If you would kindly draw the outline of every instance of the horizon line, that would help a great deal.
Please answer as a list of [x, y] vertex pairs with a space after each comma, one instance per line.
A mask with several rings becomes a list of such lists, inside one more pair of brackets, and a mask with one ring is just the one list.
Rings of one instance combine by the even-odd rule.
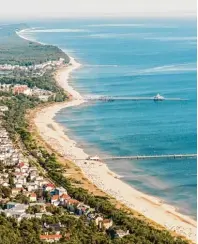
[[36, 20], [55, 19], [69, 19], [74, 18], [78, 19], [83, 18], [93, 18], [91, 19], [100, 18], [147, 18], [172, 18], [176, 19], [181, 18], [189, 19], [190, 18], [197, 19], [197, 13], [195, 12], [182, 12], [184, 13], [178, 12], [173, 12], [170, 14], [168, 14], [164, 12], [165, 13], [152, 13], [154, 14], [149, 13], [145, 14], [146, 13], [127, 13], [123, 14], [111, 13], [102, 13], [82, 14], [80, 15], [76, 13], [71, 13], [66, 16], [67, 15], [62, 15], [57, 16], [53, 15], [49, 16], [50, 15], [43, 15], [42, 17], [34, 16], [26, 16], [28, 15], [20, 16], [0, 16], [0, 20], [4, 21], [11, 20]]

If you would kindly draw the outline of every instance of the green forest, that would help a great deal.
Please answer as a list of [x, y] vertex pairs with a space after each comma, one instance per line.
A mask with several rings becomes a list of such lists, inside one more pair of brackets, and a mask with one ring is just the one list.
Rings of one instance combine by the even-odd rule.
[[43, 45], [20, 38], [15, 32], [29, 27], [23, 23], [19, 25], [3, 25], [0, 29], [0, 64], [6, 64], [26, 66], [38, 64], [51, 60], [57, 60], [60, 58], [64, 58], [66, 63], [69, 63], [69, 58], [62, 50], [55, 46], [49, 45]]

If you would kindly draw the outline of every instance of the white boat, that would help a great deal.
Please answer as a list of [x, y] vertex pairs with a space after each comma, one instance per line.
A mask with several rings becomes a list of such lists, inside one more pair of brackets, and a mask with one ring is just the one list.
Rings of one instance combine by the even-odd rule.
[[163, 101], [164, 99], [164, 97], [159, 94], [158, 93], [155, 97], [154, 95], [154, 101]]

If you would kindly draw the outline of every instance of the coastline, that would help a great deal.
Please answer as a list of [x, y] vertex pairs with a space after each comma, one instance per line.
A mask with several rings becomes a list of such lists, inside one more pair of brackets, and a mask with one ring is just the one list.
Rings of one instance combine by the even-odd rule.
[[[68, 93], [70, 93], [75, 100], [72, 100], [64, 104], [56, 104], [43, 109], [37, 113], [34, 121], [39, 133], [44, 140], [67, 159], [73, 160], [75, 164], [80, 167], [83, 173], [93, 184], [106, 193], [114, 197], [119, 201], [128, 207], [142, 214], [146, 217], [161, 225], [169, 230], [173, 231], [180, 235], [184, 236], [196, 243], [196, 221], [187, 216], [181, 214], [176, 211], [174, 207], [162, 202], [158, 199], [138, 191], [116, 177], [116, 175], [108, 169], [107, 165], [101, 162], [86, 160], [88, 156], [82, 149], [77, 147], [75, 141], [69, 139], [64, 130], [63, 127], [54, 121], [54, 116], [63, 108], [81, 105], [84, 103], [80, 94], [71, 87], [68, 83], [70, 73], [81, 66], [80, 64], [70, 57], [71, 65], [68, 66], [59, 70], [56, 75], [56, 79], [59, 85], [63, 87]], [[78, 159], [85, 159], [83, 160], [76, 160]]]
[[[26, 30], [35, 29], [33, 28], [25, 28], [27, 29], [23, 29], [19, 31], [15, 31], [16, 35], [17, 35], [21, 38], [27, 41], [31, 41], [31, 40], [23, 36], [21, 33], [25, 32]], [[46, 45], [46, 44], [41, 42], [32, 40], [34, 42], [41, 45]]]
[[[56, 76], [57, 83], [68, 93], [74, 98], [70, 101], [66, 103], [56, 104], [45, 108], [37, 112], [34, 121], [35, 124], [39, 133], [46, 143], [51, 145], [53, 148], [67, 159], [71, 160], [78, 166], [79, 166], [85, 176], [95, 185], [100, 189], [109, 195], [115, 197], [120, 202], [132, 209], [140, 213], [149, 219], [178, 234], [184, 236], [188, 239], [196, 243], [196, 221], [195, 221], [189, 217], [176, 212], [175, 208], [162, 202], [158, 199], [138, 191], [133, 188], [122, 181], [112, 172], [108, 169], [107, 165], [101, 162], [90, 161], [85, 159], [89, 156], [81, 148], [76, 147], [76, 142], [68, 138], [63, 127], [54, 121], [55, 114], [59, 112], [63, 108], [82, 105], [85, 102], [80, 94], [71, 87], [68, 83], [70, 75], [75, 69], [80, 68], [80, 64], [70, 57], [70, 65], [60, 68], [57, 73]], [[21, 38], [25, 38], [17, 33]], [[80, 158], [85, 160], [76, 160]]]

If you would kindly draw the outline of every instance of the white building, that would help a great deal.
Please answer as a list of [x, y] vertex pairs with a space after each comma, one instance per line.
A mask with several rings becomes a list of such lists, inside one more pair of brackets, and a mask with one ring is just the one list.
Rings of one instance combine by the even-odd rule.
[[3, 112], [8, 111], [8, 107], [6, 106], [0, 106], [0, 111]]

